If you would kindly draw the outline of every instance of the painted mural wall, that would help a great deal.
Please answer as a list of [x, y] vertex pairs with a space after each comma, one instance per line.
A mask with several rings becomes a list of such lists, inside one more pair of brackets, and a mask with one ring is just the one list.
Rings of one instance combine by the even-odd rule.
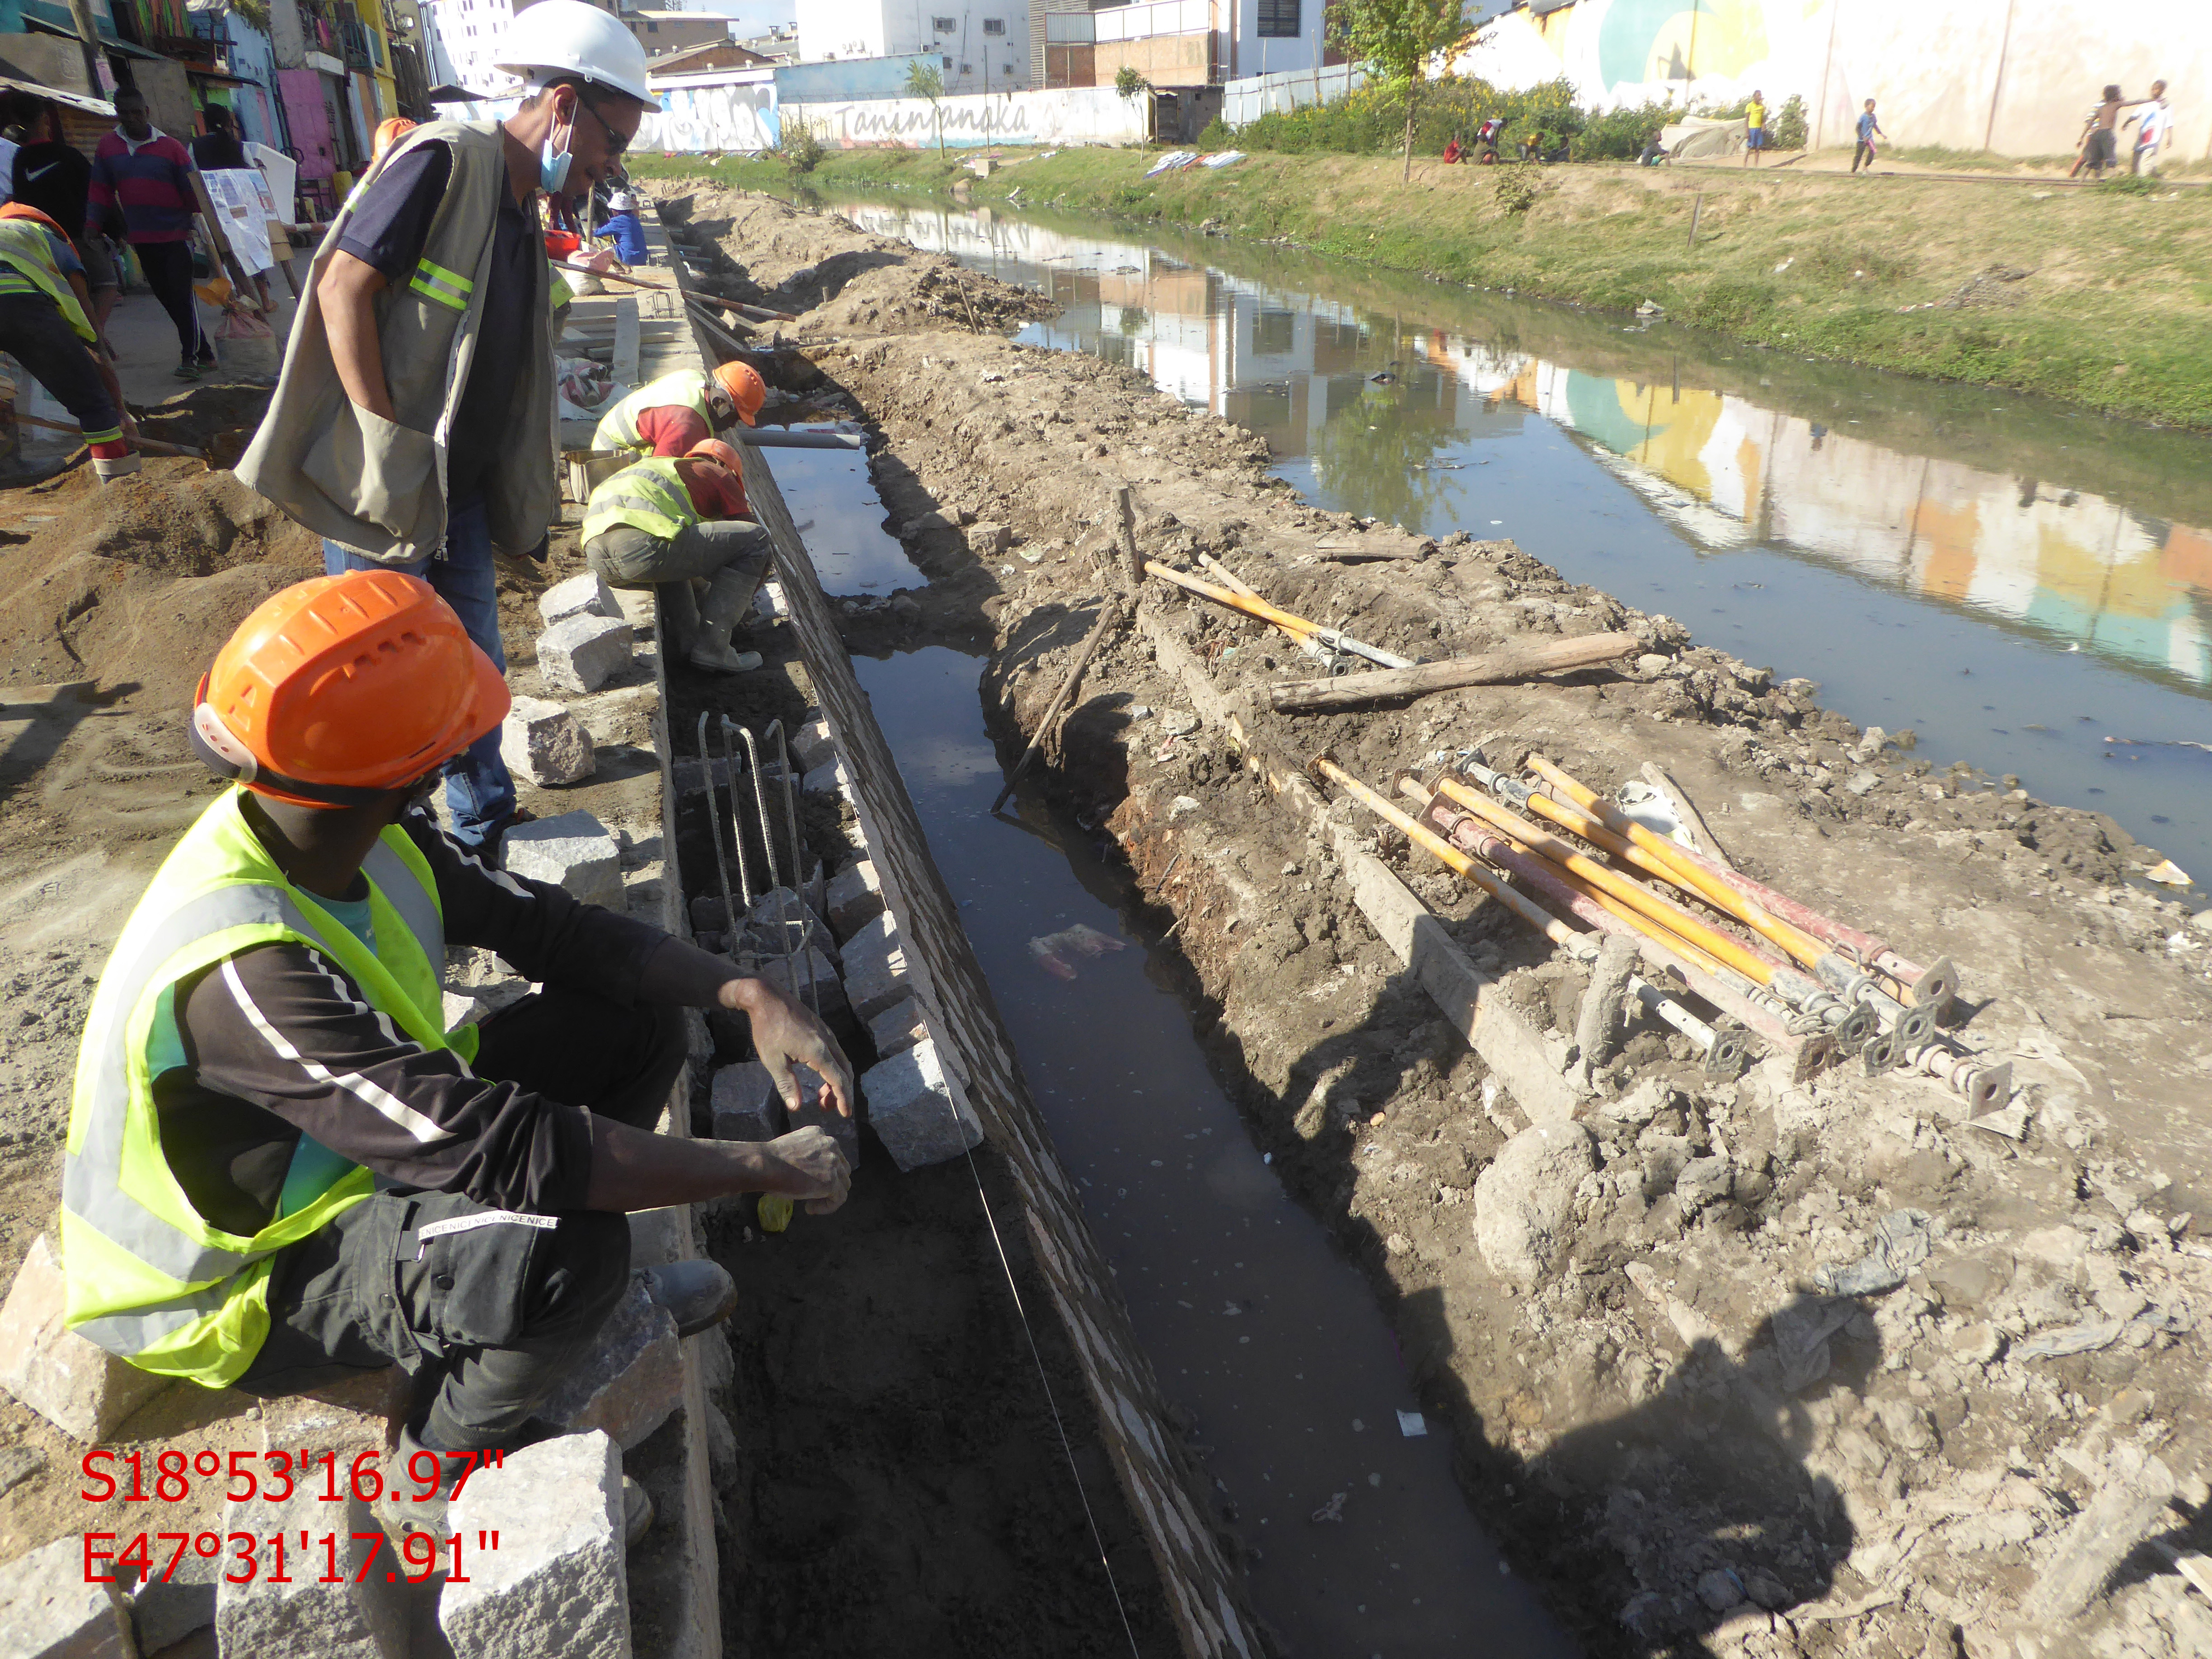
[[1758, 88], [1777, 105], [1792, 94], [1804, 98], [1816, 146], [1849, 143], [1863, 100], [1872, 96], [1892, 143], [2034, 155], [2070, 152], [2085, 112], [2108, 81], [2142, 98], [2155, 77], [2172, 83], [2178, 127], [2172, 154], [2194, 161], [2212, 154], [2212, 11], [2203, 0], [2141, 0], [2124, 9], [2092, 0], [1583, 0], [1540, 17], [1522, 9], [1492, 20], [1454, 67], [1514, 89], [1566, 76], [1583, 102], [1601, 109], [1653, 101], [1731, 103]]
[[645, 116], [634, 143], [638, 150], [677, 154], [724, 152], [750, 153], [774, 148], [781, 139], [776, 90], [772, 81], [763, 79], [749, 82], [659, 88], [663, 110]]

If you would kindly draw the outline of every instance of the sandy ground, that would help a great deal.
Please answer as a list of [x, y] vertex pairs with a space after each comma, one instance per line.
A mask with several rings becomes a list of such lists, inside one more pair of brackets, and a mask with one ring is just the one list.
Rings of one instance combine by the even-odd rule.
[[[1452, 537], [1413, 562], [1346, 567], [1314, 557], [1319, 537], [1402, 537], [1312, 510], [1267, 479], [1261, 441], [1096, 361], [1024, 350], [990, 335], [879, 331], [817, 311], [808, 356], [866, 413], [886, 519], [931, 585], [854, 621], [856, 647], [992, 641], [1007, 754], [1042, 715], [1110, 586], [1111, 484], [1134, 484], [1146, 551], [1173, 564], [1210, 552], [1274, 601], [1416, 658], [1627, 627], [1647, 647], [1623, 668], [1443, 695], [1358, 715], [1246, 714], [1255, 741], [1298, 758], [1325, 750], [1374, 785], [1474, 746], [1509, 770], [1533, 750], [1607, 789], [1655, 759], [1686, 786], [1741, 867], [1927, 960], [1948, 952], [1964, 969], [1957, 1042], [2014, 1063], [2019, 1137], [1970, 1124], [1964, 1102], [1930, 1079], [1843, 1065], [1801, 1085], [1779, 1060], [1714, 1085], [1663, 1027], [1641, 1023], [1595, 1079], [1553, 1250], [1528, 1283], [1487, 1260], [1474, 1223], [1498, 1197], [1474, 1188], [1509, 1142], [1528, 1152], [1528, 1120], [1370, 932], [1332, 866], [1248, 775], [1228, 735], [1196, 719], [1177, 658], [1232, 697], [1312, 669], [1279, 635], [1163, 591], [1098, 660], [1048, 753], [1067, 805], [1113, 830], [1150, 905], [1136, 921], [1176, 933], [1196, 1025], [1274, 1166], [1371, 1276], [1431, 1408], [1455, 1423], [1469, 1502], [1593, 1653], [2188, 1655], [2212, 1650], [2212, 1609], [2160, 1551], [2204, 1549], [2208, 1427], [2200, 1312], [2212, 1291], [2212, 1254], [2197, 1238], [2209, 1121], [2212, 939], [2139, 879], [2152, 858], [2108, 819], [2051, 807], [1965, 770], [1942, 775], [1820, 706], [1785, 665], [1746, 665], [1498, 544]], [[1374, 842], [1566, 1060], [1585, 970], [1385, 831]], [[807, 219], [762, 206], [722, 242], [736, 265], [805, 266]], [[1887, 1222], [1904, 1280], [1886, 1291], [1843, 1295], [1832, 1275], [1874, 1252]], [[979, 558], [963, 526], [1010, 526], [1012, 549]], [[2131, 1482], [2153, 1496], [2113, 1534]], [[823, 246], [845, 244], [850, 227], [818, 219]]]

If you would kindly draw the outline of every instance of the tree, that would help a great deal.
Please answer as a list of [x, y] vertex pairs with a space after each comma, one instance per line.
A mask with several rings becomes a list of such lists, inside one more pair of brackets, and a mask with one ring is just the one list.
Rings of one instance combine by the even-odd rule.
[[1344, 0], [1340, 11], [1340, 38], [1346, 55], [1388, 89], [1404, 97], [1404, 167], [1401, 182], [1409, 180], [1416, 112], [1432, 69], [1443, 68], [1468, 44], [1475, 30], [1464, 15], [1466, 0]]
[[909, 62], [904, 88], [908, 96], [926, 100], [932, 106], [933, 126], [940, 155], [944, 154], [945, 146], [942, 135], [940, 100], [945, 91], [941, 68], [935, 63], [917, 58]]

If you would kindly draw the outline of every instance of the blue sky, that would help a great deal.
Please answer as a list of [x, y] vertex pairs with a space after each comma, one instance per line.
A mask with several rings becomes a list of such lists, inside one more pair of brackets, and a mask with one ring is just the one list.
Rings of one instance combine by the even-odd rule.
[[795, 23], [798, 0], [687, 0], [685, 9], [723, 14], [734, 19], [737, 33], [741, 36], [763, 33], [775, 25]]

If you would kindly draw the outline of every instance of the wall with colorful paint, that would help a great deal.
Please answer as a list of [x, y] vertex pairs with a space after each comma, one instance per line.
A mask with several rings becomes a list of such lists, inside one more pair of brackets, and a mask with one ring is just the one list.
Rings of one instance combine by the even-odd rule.
[[2070, 152], [2085, 112], [2109, 82], [2138, 99], [2158, 77], [2170, 82], [2178, 125], [2171, 156], [2195, 161], [2212, 155], [2212, 35], [2205, 0], [2140, 0], [2124, 9], [2092, 0], [1580, 0], [1539, 17], [1523, 6], [1487, 22], [1455, 69], [1516, 89], [1565, 76], [1584, 105], [1601, 109], [1653, 101], [1732, 103], [1757, 88], [1776, 106], [1792, 94], [1804, 98], [1815, 147], [1850, 143], [1857, 114], [1870, 96], [1891, 143], [2038, 155]]

